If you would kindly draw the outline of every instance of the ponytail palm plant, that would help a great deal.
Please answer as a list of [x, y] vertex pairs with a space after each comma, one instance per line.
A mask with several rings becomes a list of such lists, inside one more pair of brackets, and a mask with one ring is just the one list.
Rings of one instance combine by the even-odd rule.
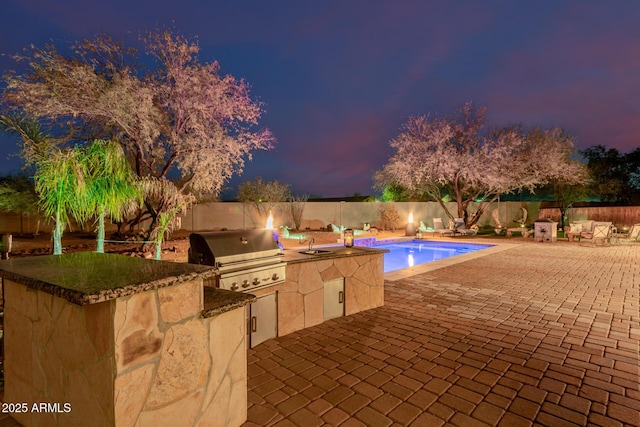
[[97, 217], [98, 227], [96, 252], [104, 253], [104, 221], [107, 216], [117, 220], [122, 219], [127, 207], [141, 200], [142, 194], [136, 183], [135, 177], [120, 146], [109, 141], [95, 141], [85, 149], [76, 147], [62, 150], [52, 150], [47, 158], [43, 158], [36, 162], [35, 185], [40, 198], [40, 206], [47, 215], [53, 217], [55, 223], [53, 232], [54, 254], [62, 254], [61, 238], [65, 228], [73, 217], [80, 224], [92, 217]]
[[62, 254], [62, 247], [61, 240], [65, 227], [70, 224], [71, 216], [79, 222], [84, 222], [90, 215], [87, 186], [87, 176], [83, 160], [84, 154], [78, 147], [68, 149], [62, 150], [57, 149], [49, 151], [49, 156], [38, 161], [34, 177], [35, 181], [35, 188], [40, 198], [39, 204], [44, 213], [54, 219], [53, 240], [53, 254]]
[[118, 221], [122, 220], [128, 207], [137, 206], [142, 203], [142, 192], [137, 184], [137, 180], [130, 166], [120, 145], [110, 141], [95, 140], [86, 150], [83, 158], [86, 175], [88, 175], [88, 196], [86, 200], [88, 204], [87, 208], [89, 212], [97, 217], [98, 226], [96, 252], [103, 253], [104, 249], [105, 225], [104, 227], [105, 216]]
[[71, 216], [82, 222], [89, 214], [86, 208], [86, 188], [85, 173], [82, 159], [83, 155], [80, 149], [76, 147], [62, 150], [57, 147], [57, 141], [51, 136], [43, 132], [38, 121], [19, 115], [6, 116], [0, 114], [0, 130], [14, 134], [20, 137], [23, 143], [23, 156], [27, 164], [35, 164], [36, 170], [34, 177], [35, 185], [35, 190], [39, 198], [38, 206], [44, 211], [45, 215], [52, 217], [54, 221], [53, 238], [53, 254], [62, 254], [62, 247], [61, 240], [64, 229], [70, 222]]
[[161, 245], [166, 235], [172, 231], [176, 224], [176, 216], [194, 202], [194, 197], [190, 195], [186, 195], [180, 192], [180, 191], [173, 182], [164, 178], [157, 179], [153, 178], [145, 178], [140, 181], [140, 186], [144, 194], [145, 200], [151, 200], [161, 207], [160, 212], [157, 219], [158, 223], [152, 232], [151, 239], [155, 244], [155, 260], [161, 260]]
[[104, 252], [104, 220], [106, 216], [120, 221], [128, 208], [138, 207], [142, 202], [142, 192], [120, 145], [110, 141], [97, 140], [85, 147], [57, 148], [59, 141], [42, 132], [40, 125], [36, 120], [17, 115], [13, 116], [0, 115], [0, 130], [18, 135], [24, 143], [23, 154], [27, 163], [35, 165], [35, 190], [39, 197], [39, 205], [46, 215], [52, 217], [55, 223], [53, 233], [54, 254], [62, 254], [61, 238], [65, 228], [73, 217], [79, 224], [94, 216], [98, 218], [97, 252]]

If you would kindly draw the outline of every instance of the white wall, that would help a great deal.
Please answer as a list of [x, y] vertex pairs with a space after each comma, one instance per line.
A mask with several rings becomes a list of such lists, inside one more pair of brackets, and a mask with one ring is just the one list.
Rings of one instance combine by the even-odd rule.
[[[307, 202], [305, 207], [300, 228], [319, 229], [330, 224], [343, 225], [347, 228], [362, 229], [364, 223], [369, 223], [373, 226], [381, 227], [379, 210], [385, 202]], [[251, 205], [238, 202], [217, 202], [196, 205], [182, 216], [181, 225], [182, 229], [192, 231], [202, 231], [220, 229], [260, 228], [265, 226], [264, 221], [256, 216]], [[409, 213], [413, 213], [415, 223], [422, 221], [428, 226], [433, 226], [433, 217], [447, 218], [444, 211], [437, 202], [393, 202], [402, 220], [397, 227], [402, 228], [407, 221]], [[497, 207], [499, 208], [501, 221], [509, 223], [520, 217], [520, 206], [527, 206], [529, 223], [534, 222], [538, 215], [539, 203], [503, 202], [495, 203], [482, 215], [479, 226], [492, 225], [491, 211]], [[282, 203], [274, 211], [274, 226], [293, 225], [288, 215], [288, 204]], [[456, 203], [449, 203], [448, 207], [451, 212], [456, 212]], [[469, 209], [470, 213], [475, 211], [478, 205], [473, 202]]]
[[[257, 217], [251, 205], [238, 202], [217, 202], [196, 205], [180, 217], [180, 228], [189, 231], [200, 231], [224, 229], [242, 229], [261, 228], [265, 226], [264, 220]], [[307, 202], [304, 209], [301, 227], [317, 230], [330, 224], [343, 225], [347, 228], [362, 229], [364, 222], [381, 228], [379, 209], [386, 203], [382, 202]], [[426, 226], [433, 226], [433, 217], [440, 217], [446, 220], [444, 211], [437, 202], [393, 202], [401, 218], [398, 228], [403, 228], [410, 213], [414, 213], [414, 223], [424, 222]], [[529, 223], [533, 223], [538, 216], [539, 202], [501, 202], [489, 207], [479, 222], [479, 226], [492, 225], [491, 211], [497, 207], [499, 208], [501, 221], [509, 223], [520, 216], [520, 206], [527, 206]], [[0, 233], [35, 233], [38, 221], [36, 216], [22, 215], [22, 225], [20, 214], [6, 213], [0, 215]], [[273, 210], [275, 226], [293, 225], [289, 215], [289, 203], [281, 203]], [[39, 232], [50, 232], [53, 224], [45, 218], [40, 218]], [[90, 221], [82, 228], [87, 231], [94, 231], [96, 226]], [[114, 231], [118, 228], [107, 221], [107, 231]], [[451, 212], [456, 212], [456, 203], [448, 203]], [[469, 213], [473, 213], [478, 204], [470, 204]], [[74, 231], [80, 230], [79, 226], [73, 226]], [[137, 230], [145, 229], [141, 225]]]

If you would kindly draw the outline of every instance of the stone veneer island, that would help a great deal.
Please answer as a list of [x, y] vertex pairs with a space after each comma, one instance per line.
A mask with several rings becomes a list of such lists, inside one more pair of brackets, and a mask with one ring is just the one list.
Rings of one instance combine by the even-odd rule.
[[328, 254], [318, 256], [298, 254], [298, 250], [285, 250], [284, 259], [287, 263], [286, 282], [273, 288], [251, 291], [257, 297], [274, 290], [278, 290], [278, 335], [282, 336], [303, 329], [323, 323], [323, 284], [334, 279], [344, 279], [344, 315], [350, 315], [384, 305], [384, 253], [389, 250], [360, 247], [323, 247], [329, 250]]
[[3, 401], [13, 417], [24, 426], [238, 426], [247, 419], [247, 381], [245, 305], [255, 300], [253, 295], [203, 287], [203, 280], [216, 275], [213, 267], [141, 259], [117, 255], [84, 252], [61, 255], [23, 258], [0, 261], [4, 290], [5, 389]]

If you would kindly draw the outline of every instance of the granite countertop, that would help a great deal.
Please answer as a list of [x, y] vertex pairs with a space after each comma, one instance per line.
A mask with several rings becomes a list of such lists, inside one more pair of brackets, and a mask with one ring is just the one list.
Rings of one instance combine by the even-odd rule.
[[301, 254], [300, 252], [305, 250], [305, 248], [291, 249], [284, 250], [283, 255], [283, 261], [291, 264], [296, 263], [315, 261], [347, 257], [368, 255], [375, 254], [382, 254], [390, 251], [387, 249], [378, 249], [370, 247], [353, 246], [353, 247], [336, 246], [322, 247], [319, 246], [312, 249], [327, 250], [330, 252], [315, 255]]
[[223, 313], [252, 303], [256, 301], [257, 297], [251, 294], [209, 287], [210, 286], [204, 286], [204, 309], [202, 312], [202, 317], [213, 317]]
[[97, 303], [168, 286], [202, 277], [203, 279], [215, 276], [217, 270], [212, 266], [208, 266], [143, 259], [113, 254], [103, 254], [92, 252], [78, 252], [69, 254], [19, 258], [0, 261], [0, 276], [13, 281], [65, 299], [72, 303], [83, 305]]

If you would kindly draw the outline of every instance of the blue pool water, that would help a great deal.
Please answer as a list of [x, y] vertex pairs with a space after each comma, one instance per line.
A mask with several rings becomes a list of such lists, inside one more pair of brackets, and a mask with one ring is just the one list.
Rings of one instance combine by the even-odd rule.
[[491, 247], [494, 245], [484, 244], [456, 243], [449, 242], [429, 241], [414, 240], [412, 241], [375, 245], [374, 248], [388, 249], [390, 252], [384, 254], [384, 273], [414, 266], [442, 259], [476, 251]]

